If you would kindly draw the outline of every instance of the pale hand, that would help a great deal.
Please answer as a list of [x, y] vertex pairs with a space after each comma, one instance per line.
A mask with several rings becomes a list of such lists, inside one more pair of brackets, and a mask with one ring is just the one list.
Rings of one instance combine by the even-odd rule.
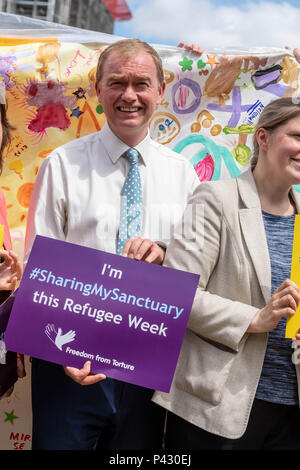
[[194, 44], [185, 44], [182, 42], [180, 42], [177, 47], [186, 49], [187, 50], [198, 55], [202, 55], [204, 51], [204, 48], [201, 46], [197, 45], [193, 43]]
[[73, 380], [77, 383], [84, 386], [89, 385], [91, 385], [103, 380], [107, 377], [103, 374], [93, 374], [90, 372], [91, 368], [91, 362], [87, 361], [84, 365], [82, 369], [79, 369], [72, 367], [65, 366], [64, 369], [65, 373]]
[[271, 298], [264, 308], [258, 311], [254, 317], [247, 330], [248, 333], [260, 333], [272, 331], [277, 325], [282, 317], [286, 316], [289, 317], [295, 314], [300, 301], [300, 290], [296, 284], [288, 278], [275, 290]]
[[123, 256], [140, 261], [144, 261], [148, 263], [159, 264], [160, 266], [163, 262], [165, 254], [164, 250], [158, 245], [154, 242], [149, 239], [141, 237], [135, 237], [127, 240], [123, 247], [122, 256]]
[[22, 267], [17, 255], [17, 254], [12, 251], [0, 250], [0, 257], [4, 258], [4, 261], [0, 265], [0, 290], [15, 290], [17, 283], [21, 278], [22, 274]]

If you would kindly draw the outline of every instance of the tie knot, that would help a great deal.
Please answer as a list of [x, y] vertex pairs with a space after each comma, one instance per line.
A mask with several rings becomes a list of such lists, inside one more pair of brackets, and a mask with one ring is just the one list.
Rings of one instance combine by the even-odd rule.
[[133, 148], [129, 148], [124, 154], [128, 160], [129, 160], [130, 164], [134, 164], [138, 163], [138, 158], [139, 154], [137, 150]]

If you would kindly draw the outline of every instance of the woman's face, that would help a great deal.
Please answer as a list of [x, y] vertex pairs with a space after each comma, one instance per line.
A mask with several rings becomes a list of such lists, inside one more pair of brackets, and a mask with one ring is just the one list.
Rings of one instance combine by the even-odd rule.
[[300, 116], [291, 119], [273, 131], [270, 132], [266, 131], [266, 162], [270, 171], [270, 176], [273, 175], [278, 177], [282, 181], [286, 181], [288, 185], [299, 184], [300, 182]]

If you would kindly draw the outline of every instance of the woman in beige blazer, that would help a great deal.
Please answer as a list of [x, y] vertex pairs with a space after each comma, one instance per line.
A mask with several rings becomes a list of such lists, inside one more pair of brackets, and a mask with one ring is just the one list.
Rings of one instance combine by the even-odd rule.
[[294, 214], [300, 212], [300, 197], [291, 186], [300, 183], [300, 106], [291, 99], [285, 98], [271, 102], [261, 114], [254, 136], [254, 155], [251, 168], [237, 178], [200, 184], [189, 203], [204, 208], [204, 217], [199, 216], [195, 222], [197, 241], [192, 242], [189, 236], [172, 240], [166, 252], [165, 265], [200, 274], [200, 280], [171, 389], [169, 394], [156, 392], [153, 400], [168, 410], [166, 450], [217, 449], [247, 449], [300, 448], [300, 419], [297, 378], [298, 368], [292, 361], [292, 340], [284, 338], [286, 318], [296, 312], [300, 299], [300, 289], [289, 279], [293, 242]]

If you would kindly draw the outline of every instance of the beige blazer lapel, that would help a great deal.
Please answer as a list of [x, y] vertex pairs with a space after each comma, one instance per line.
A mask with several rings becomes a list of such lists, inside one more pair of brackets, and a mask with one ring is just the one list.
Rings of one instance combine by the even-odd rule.
[[240, 195], [245, 207], [239, 209], [239, 217], [242, 233], [255, 269], [264, 299], [268, 302], [271, 295], [271, 269], [267, 241], [263, 221], [260, 202], [251, 170], [248, 170], [237, 178], [237, 184]]

